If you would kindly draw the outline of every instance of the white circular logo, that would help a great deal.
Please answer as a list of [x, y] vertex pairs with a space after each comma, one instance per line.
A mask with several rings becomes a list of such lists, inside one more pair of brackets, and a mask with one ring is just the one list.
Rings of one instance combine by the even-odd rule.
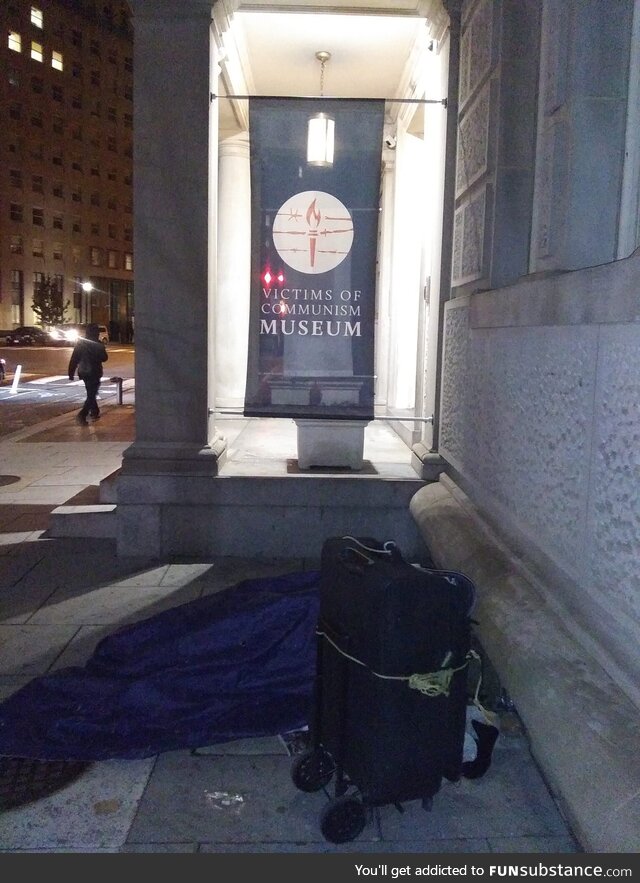
[[353, 220], [347, 208], [331, 194], [321, 191], [304, 191], [293, 196], [282, 205], [275, 217], [272, 232], [273, 243], [279, 255], [286, 264], [296, 270], [311, 274], [318, 274], [332, 270], [342, 262], [350, 252], [353, 241]]

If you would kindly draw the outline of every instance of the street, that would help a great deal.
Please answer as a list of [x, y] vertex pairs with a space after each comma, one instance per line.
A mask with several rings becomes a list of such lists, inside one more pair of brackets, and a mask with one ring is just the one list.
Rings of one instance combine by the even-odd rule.
[[[6, 378], [0, 385], [0, 437], [55, 416], [78, 409], [84, 399], [84, 384], [76, 378], [72, 383], [68, 379], [67, 370], [72, 347], [23, 347], [1, 346], [0, 357], [5, 360]], [[134, 359], [135, 349], [133, 345], [115, 343], [107, 345], [108, 359], [104, 366], [104, 376], [100, 390], [100, 399], [116, 398], [117, 384], [109, 382], [111, 377], [120, 377], [126, 380], [134, 377]], [[14, 388], [14, 381], [18, 373], [17, 383]]]

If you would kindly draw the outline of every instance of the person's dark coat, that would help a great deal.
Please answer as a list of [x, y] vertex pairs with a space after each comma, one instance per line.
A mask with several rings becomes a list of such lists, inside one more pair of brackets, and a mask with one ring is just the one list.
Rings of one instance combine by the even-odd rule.
[[76, 369], [80, 380], [90, 379], [99, 380], [103, 374], [103, 362], [107, 361], [108, 357], [104, 344], [96, 339], [88, 337], [79, 339], [75, 345], [70, 358], [68, 369], [69, 380], [74, 380]]

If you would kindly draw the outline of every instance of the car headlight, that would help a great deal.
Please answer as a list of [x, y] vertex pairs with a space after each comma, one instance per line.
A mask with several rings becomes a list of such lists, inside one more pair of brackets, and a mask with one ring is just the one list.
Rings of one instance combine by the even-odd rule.
[[65, 336], [67, 340], [75, 342], [78, 339], [79, 335], [78, 331], [74, 329], [71, 329], [65, 332]]
[[52, 329], [54, 330], [48, 331], [49, 335], [52, 339], [57, 340], [61, 339], [61, 335], [59, 331], [56, 329]]

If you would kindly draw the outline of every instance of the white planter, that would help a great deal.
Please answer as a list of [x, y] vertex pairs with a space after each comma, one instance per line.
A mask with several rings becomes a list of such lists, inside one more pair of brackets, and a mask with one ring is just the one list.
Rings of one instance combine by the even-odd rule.
[[336, 420], [296, 419], [297, 428], [298, 466], [303, 469], [315, 467], [345, 467], [357, 470], [363, 467], [364, 432], [369, 421], [357, 420]]

